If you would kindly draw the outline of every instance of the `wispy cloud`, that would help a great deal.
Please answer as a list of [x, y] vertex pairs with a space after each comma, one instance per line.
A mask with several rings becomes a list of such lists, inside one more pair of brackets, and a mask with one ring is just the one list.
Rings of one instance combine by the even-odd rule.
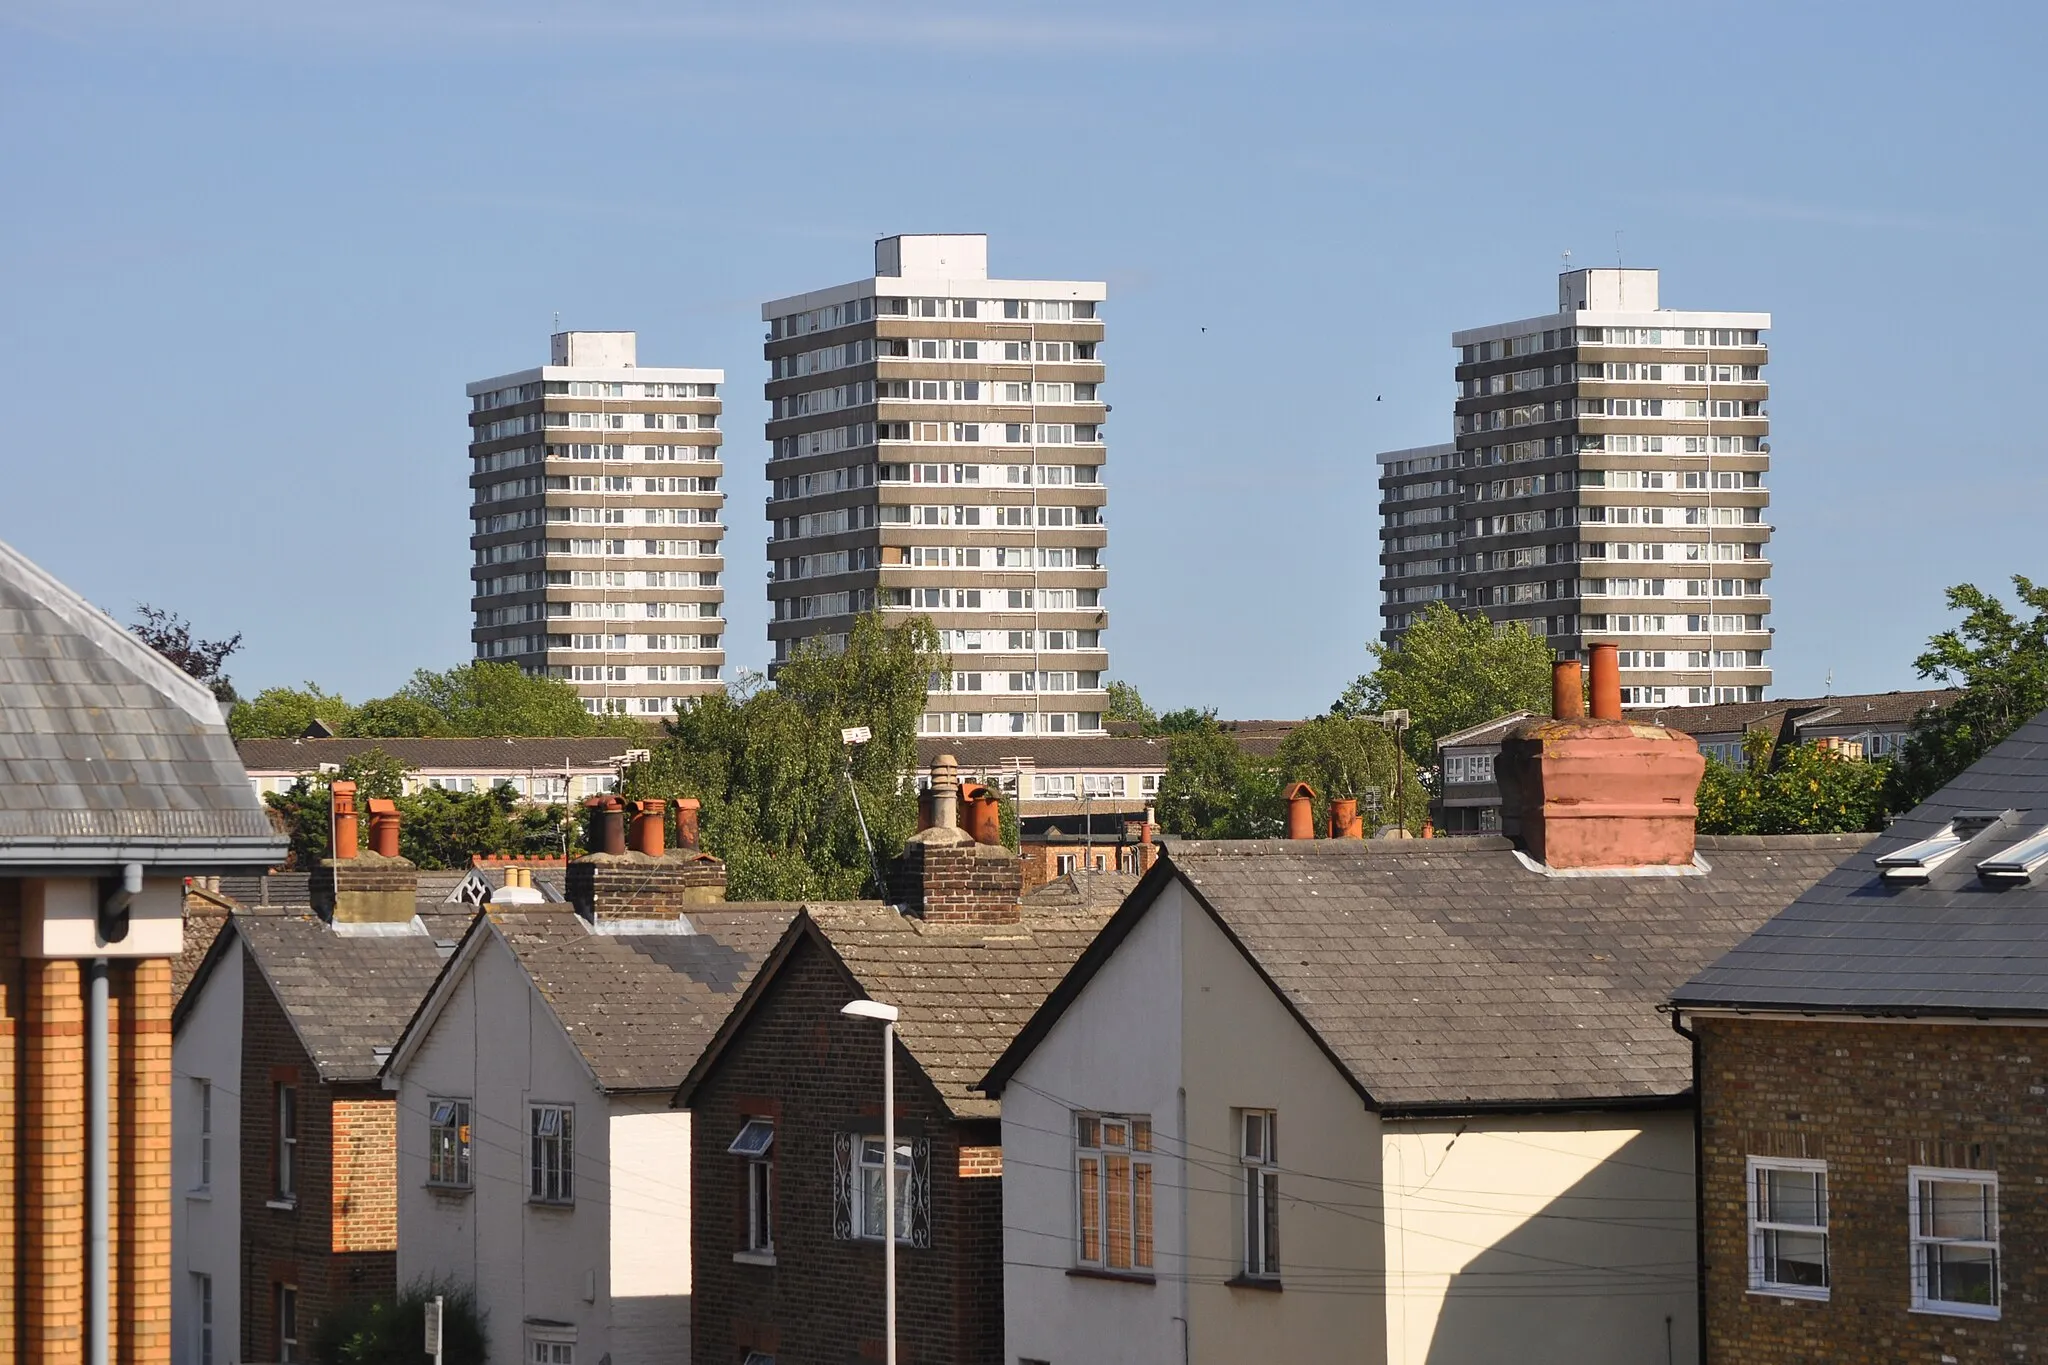
[[[533, 0], [356, 0], [303, 3], [248, 0], [3, 0], [0, 23], [66, 40], [86, 40], [135, 31], [245, 40], [288, 38], [380, 47], [694, 41], [878, 47], [973, 51], [1141, 49], [1213, 49], [1241, 44], [1247, 35], [1242, 11], [1206, 14], [1178, 6], [1116, 16], [1094, 7], [1062, 9], [1040, 5], [1020, 10], [851, 0], [840, 3], [658, 3], [630, 0], [572, 6]], [[1271, 35], [1282, 27], [1263, 20], [1256, 26]]]

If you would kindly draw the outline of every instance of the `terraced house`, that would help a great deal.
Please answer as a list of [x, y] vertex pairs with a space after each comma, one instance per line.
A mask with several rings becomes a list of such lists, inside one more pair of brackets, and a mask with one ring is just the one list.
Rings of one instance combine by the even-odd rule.
[[894, 236], [876, 242], [873, 277], [770, 301], [761, 310], [767, 324], [771, 638], [778, 661], [805, 640], [843, 640], [855, 616], [872, 610], [932, 617], [954, 669], [951, 690], [933, 693], [920, 730], [925, 734], [1084, 733], [1101, 730], [1106, 649], [1104, 327], [1101, 282], [991, 279], [985, 235]]

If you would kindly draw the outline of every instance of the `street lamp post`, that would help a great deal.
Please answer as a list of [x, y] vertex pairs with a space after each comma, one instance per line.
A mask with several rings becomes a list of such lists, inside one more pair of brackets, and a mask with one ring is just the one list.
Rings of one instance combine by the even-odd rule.
[[885, 1290], [885, 1365], [896, 1365], [897, 1318], [896, 1269], [896, 1155], [893, 1070], [893, 1039], [899, 1011], [895, 1006], [861, 998], [842, 1006], [841, 1014], [853, 1017], [880, 1020], [883, 1024], [884, 1218]]

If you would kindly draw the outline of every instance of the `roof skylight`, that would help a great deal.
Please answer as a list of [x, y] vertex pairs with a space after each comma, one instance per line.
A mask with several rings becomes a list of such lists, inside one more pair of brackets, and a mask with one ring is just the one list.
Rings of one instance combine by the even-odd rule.
[[2048, 864], [2048, 826], [2044, 826], [2029, 837], [1977, 863], [1976, 867], [1980, 880], [1990, 883], [2030, 882], [2037, 870]]

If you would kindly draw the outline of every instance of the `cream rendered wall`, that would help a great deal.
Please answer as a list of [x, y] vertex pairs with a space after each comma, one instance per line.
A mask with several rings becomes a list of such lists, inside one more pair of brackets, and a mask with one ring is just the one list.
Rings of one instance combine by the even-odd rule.
[[[1202, 908], [1177, 883], [1162, 894], [1159, 910], [1177, 911], [1182, 923], [1184, 1076], [1191, 1157], [1187, 1198], [1193, 1281], [1190, 1287], [1191, 1358], [1196, 1361], [1380, 1362], [1384, 1357], [1387, 1324], [1379, 1291], [1384, 1249], [1374, 1202], [1381, 1175], [1381, 1122]], [[1281, 1193], [1280, 1242], [1281, 1293], [1223, 1284], [1240, 1270], [1243, 1256], [1238, 1113], [1247, 1107], [1276, 1110]]]
[[1623, 1115], [1508, 1116], [1468, 1120], [1387, 1121], [1384, 1142], [1387, 1200], [1385, 1231], [1389, 1285], [1387, 1336], [1389, 1365], [1443, 1365], [1495, 1361], [1524, 1365], [1694, 1365], [1697, 1343], [1692, 1120], [1686, 1111]]
[[[239, 1135], [244, 952], [238, 939], [216, 961], [173, 1041], [173, 1197], [172, 1365], [195, 1365], [197, 1306], [192, 1277], [196, 1272], [212, 1275], [214, 1363], [229, 1365], [240, 1356], [240, 1166]], [[211, 1182], [208, 1192], [197, 1191], [199, 1117], [195, 1079], [213, 1081]]]
[[654, 1094], [613, 1095], [610, 1124], [611, 1200], [611, 1336], [614, 1365], [649, 1365], [690, 1360], [691, 1285], [690, 1112], [671, 1108], [672, 1090]]
[[[608, 1103], [511, 950], [493, 935], [485, 940], [398, 1080], [399, 1283], [430, 1274], [472, 1283], [487, 1317], [490, 1356], [511, 1365], [527, 1359], [525, 1323], [568, 1324], [575, 1332], [575, 1365], [596, 1365], [610, 1350]], [[574, 1204], [564, 1207], [530, 1204], [527, 1139], [528, 1102], [574, 1104]], [[429, 1097], [466, 1098], [472, 1102], [472, 1192], [440, 1193], [425, 1186]]]
[[[1076, 1365], [1161, 1365], [1182, 1360], [1182, 1260], [1174, 1253], [1183, 1245], [1178, 1187], [1186, 1182], [1180, 1161], [1179, 1079], [1181, 1070], [1180, 917], [1176, 908], [1158, 904], [1139, 923], [1024, 1063], [1002, 1094], [1006, 1356]], [[1155, 1126], [1155, 1285], [1071, 1277], [1076, 1238], [1073, 1113], [1076, 1108], [1151, 1116]]]

